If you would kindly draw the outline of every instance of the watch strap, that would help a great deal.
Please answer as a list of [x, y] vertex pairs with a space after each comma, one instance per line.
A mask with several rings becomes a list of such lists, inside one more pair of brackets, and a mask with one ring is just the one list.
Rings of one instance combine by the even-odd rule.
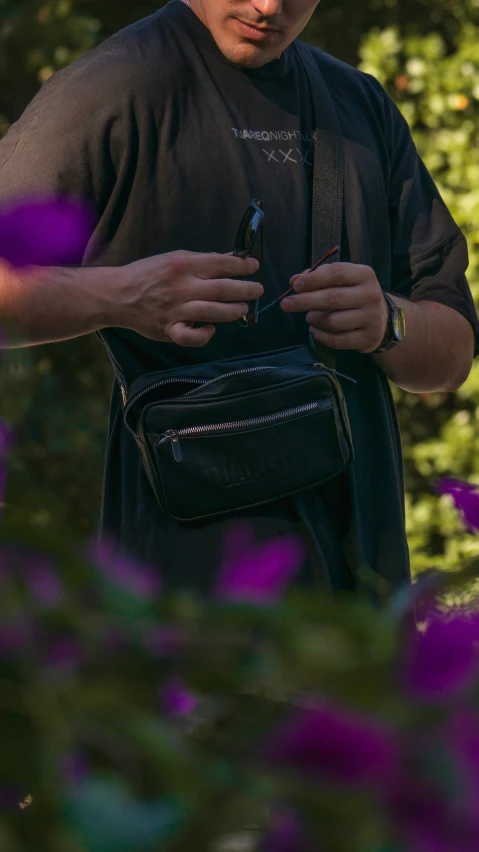
[[396, 339], [393, 326], [393, 319], [395, 312], [397, 312], [398, 308], [391, 296], [387, 293], [383, 291], [383, 296], [388, 306], [388, 323], [385, 337], [380, 346], [371, 354], [380, 354], [389, 351], [398, 345], [401, 341]]

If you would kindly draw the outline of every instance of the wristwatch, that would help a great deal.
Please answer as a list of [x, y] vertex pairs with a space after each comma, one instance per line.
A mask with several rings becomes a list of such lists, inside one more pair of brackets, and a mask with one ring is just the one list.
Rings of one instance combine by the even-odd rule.
[[401, 308], [397, 306], [391, 297], [386, 293], [382, 293], [388, 306], [388, 323], [385, 337], [379, 348], [373, 354], [385, 353], [401, 343], [404, 339], [406, 332], [406, 320], [404, 312]]

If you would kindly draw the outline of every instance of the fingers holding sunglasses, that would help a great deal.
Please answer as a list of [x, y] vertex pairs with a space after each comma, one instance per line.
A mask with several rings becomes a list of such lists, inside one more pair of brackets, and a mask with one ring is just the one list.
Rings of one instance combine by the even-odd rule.
[[201, 348], [207, 345], [214, 335], [216, 330], [214, 325], [205, 325], [195, 329], [193, 322], [176, 322], [166, 328], [167, 337], [169, 341], [183, 347], [192, 348]]
[[198, 300], [185, 303], [178, 312], [180, 320], [188, 322], [217, 323], [227, 323], [234, 322], [247, 314], [249, 309], [247, 303], [203, 301]]
[[[203, 301], [188, 301], [177, 311], [178, 319], [167, 326], [166, 331], [169, 340], [177, 345], [185, 347], [200, 348], [208, 344], [216, 332], [216, 323], [233, 323], [248, 313], [248, 304], [244, 303]], [[198, 328], [194, 327], [196, 323], [206, 323]]]
[[322, 289], [357, 286], [363, 283], [372, 283], [377, 281], [374, 271], [369, 267], [358, 264], [339, 262], [320, 266], [312, 271], [308, 270], [298, 275], [293, 276], [290, 282], [296, 292], [306, 293]]
[[194, 272], [198, 278], [208, 280], [213, 279], [236, 278], [246, 277], [255, 273], [259, 268], [259, 261], [253, 258], [242, 258], [234, 256], [234, 254], [212, 254], [196, 255], [195, 260], [191, 262], [194, 267]]
[[231, 302], [250, 301], [261, 298], [264, 292], [264, 288], [260, 283], [252, 281], [236, 281], [229, 279], [216, 279], [195, 284], [192, 293], [197, 300], [227, 303]]
[[359, 309], [376, 302], [375, 293], [374, 297], [369, 287], [363, 283], [356, 285], [331, 287], [324, 289], [311, 290], [292, 294], [283, 299], [281, 303], [282, 309], [287, 312], [305, 312], [312, 311], [329, 312]]

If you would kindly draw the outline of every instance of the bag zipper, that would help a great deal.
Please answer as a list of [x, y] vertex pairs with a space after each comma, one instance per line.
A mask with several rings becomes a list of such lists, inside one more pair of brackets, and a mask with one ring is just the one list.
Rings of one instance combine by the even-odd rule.
[[185, 394], [184, 397], [191, 396], [200, 386], [205, 387], [226, 378], [234, 377], [239, 375], [268, 370], [277, 369], [276, 367], [264, 365], [235, 371], [219, 376], [214, 379], [194, 380], [187, 378], [168, 378], [160, 381], [149, 386], [134, 396], [132, 400], [126, 405], [124, 412], [124, 419], [126, 427], [136, 440], [139, 436], [130, 426], [127, 421], [129, 411], [132, 406], [145, 395], [158, 388], [166, 384], [183, 382], [191, 384], [193, 380], [197, 386]]
[[243, 420], [184, 428], [177, 430], [169, 430], [164, 433], [155, 444], [155, 448], [161, 446], [170, 441], [174, 458], [177, 463], [183, 462], [183, 456], [180, 441], [180, 437], [187, 437], [211, 434], [224, 430], [229, 430], [266, 425], [297, 415], [313, 411], [320, 407], [320, 403], [317, 401], [310, 403], [270, 415]]
[[[277, 370], [278, 367], [271, 365], [264, 365], [235, 371], [218, 376], [213, 379], [205, 381], [202, 386], [204, 387], [212, 385], [226, 378], [236, 377], [237, 376], [256, 372], [273, 371]], [[195, 388], [184, 395], [189, 396], [196, 392], [197, 388]]]
[[[191, 384], [192, 379], [178, 377], [176, 378], [171, 377], [160, 381], [149, 386], [134, 396], [132, 400], [125, 406], [124, 415], [125, 425], [134, 438], [138, 440], [138, 435], [127, 421], [129, 411], [133, 405], [145, 395], [158, 388], [164, 385], [181, 382]], [[230, 372], [216, 377], [210, 380], [196, 380], [196, 387], [187, 392], [184, 396], [187, 397], [196, 392], [199, 388], [214, 384], [224, 379], [257, 372], [275, 370], [280, 369], [272, 365], [263, 365]], [[341, 377], [353, 383], [357, 384], [356, 380], [332, 368], [328, 367], [323, 363], [318, 362], [313, 364], [314, 367], [319, 367], [329, 372]]]
[[[127, 428], [136, 440], [139, 436], [129, 424], [127, 419], [130, 408], [140, 399], [145, 395], [157, 388], [170, 383], [175, 383], [182, 382], [191, 384], [191, 379], [183, 378], [168, 378], [149, 386], [134, 396], [132, 400], [126, 405], [124, 412], [124, 421]], [[201, 380], [198, 384], [203, 384], [205, 380]]]

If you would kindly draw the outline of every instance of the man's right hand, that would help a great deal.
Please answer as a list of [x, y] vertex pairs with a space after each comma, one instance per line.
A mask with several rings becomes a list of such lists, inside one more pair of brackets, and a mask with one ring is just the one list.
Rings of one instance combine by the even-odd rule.
[[[215, 323], [235, 322], [248, 312], [248, 302], [258, 298], [264, 293], [260, 283], [232, 279], [252, 275], [259, 267], [258, 261], [220, 254], [205, 254], [182, 251], [178, 251], [136, 261], [122, 268], [114, 311], [120, 320], [115, 325], [133, 330], [145, 337], [160, 342], [171, 342], [184, 347], [204, 347], [215, 334]], [[206, 323], [195, 329], [195, 323]]]

